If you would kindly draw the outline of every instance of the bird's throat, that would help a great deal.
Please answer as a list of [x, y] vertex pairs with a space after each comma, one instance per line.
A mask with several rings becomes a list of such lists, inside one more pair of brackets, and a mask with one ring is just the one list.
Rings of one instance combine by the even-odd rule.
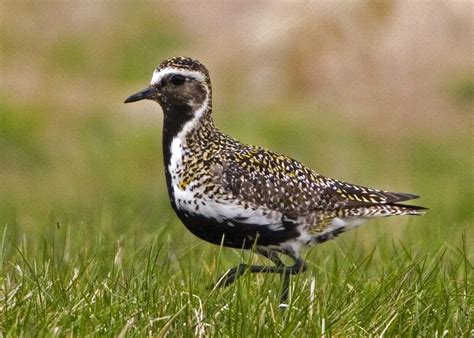
[[164, 115], [163, 128], [163, 147], [169, 147], [176, 136], [182, 137], [196, 128], [203, 122], [210, 122], [212, 125], [211, 108], [210, 99], [208, 96], [204, 101], [201, 106], [196, 106], [187, 103], [181, 104], [166, 104], [162, 105]]

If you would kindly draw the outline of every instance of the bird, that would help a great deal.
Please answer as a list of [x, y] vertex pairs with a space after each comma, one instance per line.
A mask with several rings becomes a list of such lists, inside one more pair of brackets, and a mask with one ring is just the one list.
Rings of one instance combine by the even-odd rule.
[[[423, 215], [428, 208], [401, 203], [421, 197], [414, 194], [385, 191], [361, 186], [323, 176], [296, 160], [260, 147], [243, 143], [221, 132], [214, 124], [212, 106], [212, 90], [209, 72], [205, 66], [196, 59], [179, 56], [162, 61], [154, 71], [149, 86], [127, 98], [124, 103], [148, 100], [158, 102], [163, 112], [162, 150], [167, 188], [171, 205], [177, 216], [192, 234], [207, 242], [232, 248], [253, 250], [271, 261], [273, 265], [253, 265], [241, 264], [230, 269], [218, 278], [214, 286], [218, 288], [230, 285], [246, 272], [255, 273], [274, 273], [282, 276], [282, 286], [280, 296], [281, 305], [287, 305], [289, 290], [290, 276], [304, 272], [307, 268], [302, 253], [304, 248], [328, 241], [370, 219], [398, 215]], [[286, 265], [282, 259], [285, 255], [293, 261], [293, 265]]]

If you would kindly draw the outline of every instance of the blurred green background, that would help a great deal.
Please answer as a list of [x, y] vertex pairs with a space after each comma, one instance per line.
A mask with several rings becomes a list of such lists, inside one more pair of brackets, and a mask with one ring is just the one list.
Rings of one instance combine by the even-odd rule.
[[[148, 84], [153, 70], [164, 58], [180, 55], [196, 57], [209, 68], [213, 82], [215, 122], [222, 130], [247, 143], [262, 145], [298, 159], [322, 174], [366, 186], [420, 194], [422, 199], [415, 202], [432, 210], [422, 218], [397, 218], [372, 222], [337, 239], [370, 250], [385, 238], [427, 254], [444, 243], [457, 248], [465, 237], [470, 259], [473, 254], [474, 151], [473, 128], [474, 83], [473, 46], [473, 6], [466, 3], [424, 4], [396, 3], [291, 3], [129, 2], [0, 2], [1, 19], [0, 94], [0, 232], [3, 236], [2, 266], [6, 269], [17, 259], [15, 245], [35, 254], [55, 238], [61, 252], [101, 252], [113, 258], [117, 250], [149, 246], [155, 240], [167, 242], [171, 255], [199, 245], [203, 252], [212, 246], [195, 239], [175, 217], [169, 205], [162, 166], [161, 141], [162, 114], [159, 106], [149, 101], [125, 106], [122, 100]], [[337, 249], [333, 244], [327, 243], [327, 250]], [[317, 257], [319, 247], [311, 251]]]

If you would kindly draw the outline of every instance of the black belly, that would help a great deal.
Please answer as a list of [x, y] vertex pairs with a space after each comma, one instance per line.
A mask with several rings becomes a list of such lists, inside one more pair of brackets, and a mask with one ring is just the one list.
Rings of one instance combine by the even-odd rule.
[[219, 222], [215, 219], [189, 213], [178, 209], [174, 201], [174, 194], [171, 185], [171, 177], [168, 171], [169, 157], [168, 157], [165, 168], [165, 172], [171, 205], [177, 215], [186, 227], [196, 236], [205, 241], [218, 245], [223, 245], [227, 247], [250, 249], [255, 244], [263, 246], [278, 245], [291, 239], [298, 237], [300, 233], [296, 228], [296, 223], [289, 221], [291, 217], [287, 217], [288, 220], [282, 220], [283, 225], [278, 231], [272, 230], [269, 224], [265, 225], [244, 223], [237, 220], [229, 220], [233, 226], [230, 226], [227, 222]]
[[227, 247], [248, 249], [255, 245], [265, 246], [272, 245], [277, 245], [290, 239], [297, 238], [300, 234], [296, 227], [295, 223], [289, 222], [283, 222], [283, 226], [277, 231], [270, 228], [270, 224], [265, 225], [244, 223], [233, 220], [219, 222], [215, 219], [193, 214], [185, 213], [181, 210], [177, 212], [180, 219], [188, 229], [196, 236], [204, 240], [217, 245], [223, 245]]

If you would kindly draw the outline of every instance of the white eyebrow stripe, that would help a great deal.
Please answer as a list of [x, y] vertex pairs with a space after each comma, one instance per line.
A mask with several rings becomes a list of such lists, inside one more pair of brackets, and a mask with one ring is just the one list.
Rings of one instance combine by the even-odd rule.
[[178, 74], [182, 75], [186, 77], [192, 77], [198, 80], [199, 81], [205, 81], [205, 77], [204, 76], [201, 72], [189, 70], [180, 69], [176, 68], [166, 68], [159, 71], [155, 70], [154, 72], [150, 83], [151, 85], [159, 83], [162, 79], [164, 77], [167, 75], [172, 74]]

